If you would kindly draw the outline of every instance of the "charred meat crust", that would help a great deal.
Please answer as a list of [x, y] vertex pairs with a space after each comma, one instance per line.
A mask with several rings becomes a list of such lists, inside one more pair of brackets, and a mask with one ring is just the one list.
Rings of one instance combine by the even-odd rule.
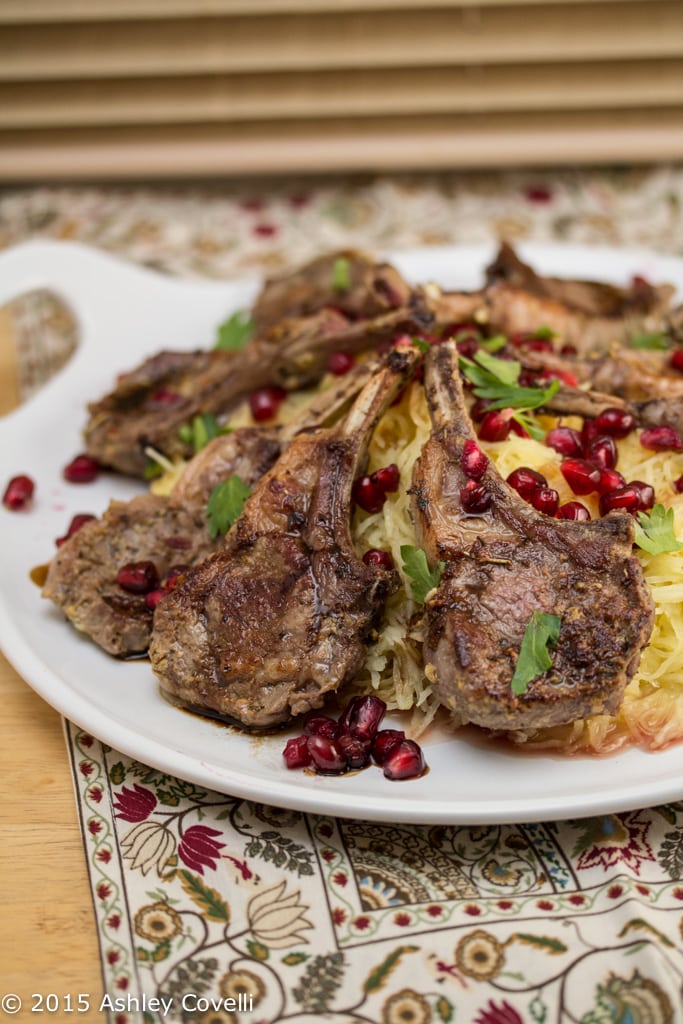
[[340, 426], [299, 435], [250, 496], [223, 549], [168, 596], [156, 609], [150, 658], [163, 690], [182, 702], [236, 720], [251, 728], [268, 728], [320, 705], [327, 694], [355, 677], [364, 660], [366, 642], [376, 626], [386, 597], [396, 584], [395, 574], [380, 566], [366, 566], [355, 552], [350, 532], [351, 483], [364, 463], [368, 439], [379, 418], [414, 370], [420, 354], [411, 346], [409, 358], [394, 351], [365, 387]]
[[[415, 518], [419, 536], [433, 565], [439, 558], [446, 562], [440, 585], [426, 600], [425, 660], [437, 697], [462, 720], [495, 730], [517, 731], [561, 724], [595, 713], [613, 713], [622, 701], [624, 689], [636, 670], [653, 625], [653, 601], [638, 561], [632, 554], [632, 521], [617, 513], [589, 523], [558, 521], [537, 512], [510, 489], [490, 464], [482, 480], [491, 498], [490, 508], [479, 516], [465, 514], [458, 495], [466, 480], [460, 467], [462, 445], [475, 436], [465, 410], [455, 347], [450, 342], [431, 350], [427, 363], [427, 393], [435, 427], [415, 467], [413, 485]], [[525, 693], [517, 697], [509, 687], [526, 627], [534, 610], [561, 616], [561, 630], [550, 670], [530, 682]]]

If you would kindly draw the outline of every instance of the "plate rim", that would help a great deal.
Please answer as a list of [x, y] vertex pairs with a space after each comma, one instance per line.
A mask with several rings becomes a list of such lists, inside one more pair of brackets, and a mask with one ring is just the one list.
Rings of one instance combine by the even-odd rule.
[[[260, 779], [200, 761], [175, 747], [164, 746], [140, 732], [106, 718], [100, 709], [72, 690], [29, 643], [16, 624], [6, 588], [0, 583], [0, 643], [9, 662], [38, 695], [82, 730], [86, 730], [110, 746], [157, 769], [220, 792], [311, 813], [378, 821], [423, 824], [501, 824], [511, 822], [551, 820], [627, 810], [683, 798], [683, 744], [655, 753], [635, 749], [624, 753], [658, 760], [664, 770], [671, 761], [675, 769], [659, 782], [653, 794], [651, 781], [630, 783], [609, 798], [599, 791], [584, 793], [558, 803], [552, 798], [535, 799], [526, 795], [504, 806], [481, 808], [466, 804], [425, 799], [422, 779], [400, 784], [401, 799], [387, 801], [386, 795], [369, 795], [363, 807], [351, 806], [341, 778], [336, 791], [315, 785], [299, 786], [283, 769], [265, 792]], [[57, 258], [66, 246], [77, 256], [76, 263], [90, 262], [93, 253], [98, 263], [113, 265], [141, 282], [156, 278], [174, 289], [179, 285], [187, 293], [195, 289], [235, 295], [246, 283], [253, 287], [254, 278], [225, 281], [188, 281], [162, 275], [76, 243], [35, 243], [23, 245], [48, 251], [48, 261]], [[621, 260], [650, 260], [677, 269], [683, 290], [683, 257], [640, 249], [541, 242], [529, 242], [518, 247], [521, 253], [532, 260], [552, 249], [557, 256], [571, 249], [575, 254], [606, 258], [618, 255]], [[428, 258], [456, 256], [482, 260], [494, 250], [495, 242], [471, 246], [438, 246], [382, 253], [399, 265]], [[0, 442], [34, 410], [37, 402], [32, 401], [0, 420]], [[68, 390], [70, 379], [79, 367], [72, 364], [49, 382], [54, 394]], [[608, 759], [613, 763], [626, 755], [617, 753]]]

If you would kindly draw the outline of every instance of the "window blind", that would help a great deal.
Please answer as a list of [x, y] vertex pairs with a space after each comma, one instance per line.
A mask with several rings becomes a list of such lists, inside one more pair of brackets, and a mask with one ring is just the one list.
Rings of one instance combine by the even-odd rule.
[[167, 178], [309, 172], [668, 160], [683, 157], [683, 3], [679, 0], [487, 0], [454, 3], [431, 0], [428, 6], [403, 0], [4, 0], [0, 4], [0, 180]]

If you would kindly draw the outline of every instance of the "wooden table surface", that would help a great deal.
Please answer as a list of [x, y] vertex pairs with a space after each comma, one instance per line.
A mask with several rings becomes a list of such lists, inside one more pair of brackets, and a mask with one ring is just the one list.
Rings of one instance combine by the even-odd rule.
[[[103, 992], [96, 929], [61, 717], [33, 692], [0, 654], [0, 994], [15, 993], [23, 1000], [23, 1009], [9, 1020], [41, 1019], [30, 1012], [34, 994], [59, 996], [61, 1012], [43, 1014], [42, 1019], [54, 1020], [103, 1021], [99, 1009]], [[0, 310], [0, 414], [6, 413], [16, 401], [16, 377], [9, 316]], [[70, 995], [75, 1009], [78, 994], [89, 995], [89, 1011], [65, 1015], [63, 997]]]

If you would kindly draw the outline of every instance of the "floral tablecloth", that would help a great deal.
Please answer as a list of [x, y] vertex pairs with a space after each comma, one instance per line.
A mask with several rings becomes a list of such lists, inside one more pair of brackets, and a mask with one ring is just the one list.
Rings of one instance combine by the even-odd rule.
[[[113, 1023], [168, 1021], [247, 1024], [330, 1022], [337, 1024], [555, 1024], [670, 1024], [683, 1018], [683, 803], [565, 822], [474, 827], [391, 825], [304, 815], [211, 792], [140, 764], [65, 723], [100, 939], [108, 1016]], [[483, 241], [495, 236], [635, 245], [683, 253], [683, 168], [466, 176], [468, 175], [182, 190], [31, 189], [0, 193], [0, 246], [33, 236], [75, 238], [175, 274], [227, 276], [290, 265], [332, 246], [351, 244], [386, 249], [438, 243]], [[65, 312], [45, 296], [31, 296], [16, 306], [22, 394], [29, 395], [70, 355], [76, 339]]]

